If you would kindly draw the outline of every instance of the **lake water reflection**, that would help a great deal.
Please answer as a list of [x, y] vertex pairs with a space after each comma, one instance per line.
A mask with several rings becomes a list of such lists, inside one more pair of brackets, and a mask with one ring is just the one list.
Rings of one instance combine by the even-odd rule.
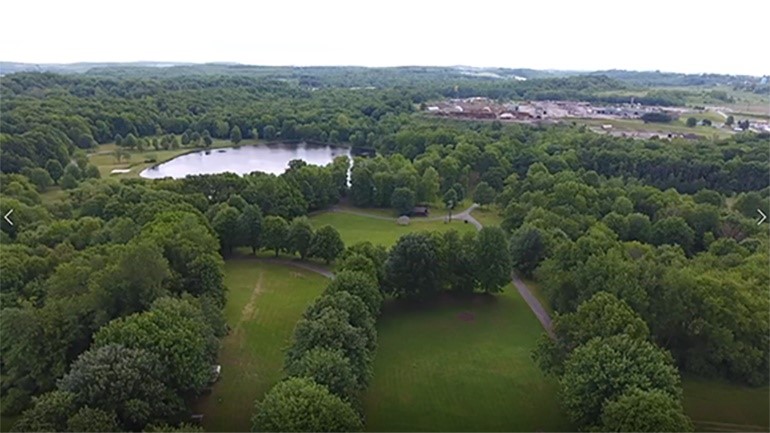
[[144, 178], [154, 179], [166, 177], [182, 178], [188, 175], [201, 174], [213, 174], [227, 172], [232, 172], [242, 175], [257, 171], [275, 174], [283, 173], [291, 160], [301, 159], [311, 165], [325, 165], [332, 162], [335, 157], [345, 155], [350, 157], [351, 153], [350, 148], [301, 143], [297, 144], [280, 143], [260, 144], [261, 145], [212, 149], [205, 151], [198, 151], [186, 154], [142, 171], [139, 175]]

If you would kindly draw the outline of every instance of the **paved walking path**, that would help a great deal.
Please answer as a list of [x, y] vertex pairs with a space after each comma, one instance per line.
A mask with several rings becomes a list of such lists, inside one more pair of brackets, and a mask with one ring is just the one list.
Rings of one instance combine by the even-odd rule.
[[[548, 313], [526, 284], [513, 272], [511, 274], [513, 284], [548, 334], [553, 339], [552, 320]], [[327, 268], [321, 265], [302, 261], [277, 258], [261, 258], [262, 261], [275, 263], [302, 268], [325, 276], [328, 278], [334, 278], [334, 274]], [[484, 226], [471, 215], [472, 211], [478, 207], [478, 203], [473, 205], [461, 212], [452, 215], [452, 220], [462, 220], [474, 225], [478, 231]], [[336, 207], [332, 207], [330, 211], [334, 212], [351, 214], [376, 219], [390, 221], [395, 221], [396, 218], [389, 217]], [[428, 221], [435, 221], [447, 219], [445, 215], [436, 217], [422, 218], [419, 220]]]

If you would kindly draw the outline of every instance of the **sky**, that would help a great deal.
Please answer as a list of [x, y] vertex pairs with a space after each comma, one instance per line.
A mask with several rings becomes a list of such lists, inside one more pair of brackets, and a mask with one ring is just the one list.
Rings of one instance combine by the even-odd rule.
[[118, 0], [114, 1], [58, 0], [8, 0], [0, 6], [3, 22], [0, 28], [0, 61], [35, 63], [160, 61], [179, 62], [231, 62], [262, 65], [331, 65], [398, 66], [408, 65], [501, 67], [574, 70], [628, 69], [695, 73], [769, 75], [770, 0], [693, 1], [683, 0], [607, 1], [592, 0], [466, 1], [393, 0], [373, 1], [310, 0], [232, 1]]

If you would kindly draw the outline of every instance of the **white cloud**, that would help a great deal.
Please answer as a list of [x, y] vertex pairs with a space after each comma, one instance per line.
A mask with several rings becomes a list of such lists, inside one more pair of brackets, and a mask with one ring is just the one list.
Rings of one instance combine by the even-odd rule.
[[0, 11], [4, 16], [0, 39], [0, 60], [25, 62], [132, 61], [140, 60], [205, 62], [220, 61], [273, 65], [468, 65], [590, 70], [614, 68], [687, 72], [744, 73], [758, 75], [770, 73], [767, 51], [769, 2], [737, 0], [726, 2], [711, 2], [647, 0], [643, 2], [534, 0], [530, 1], [381, 1], [243, 1], [221, 0], [206, 2], [149, 0], [123, 1], [55, 1], [27, 0], [4, 3]]

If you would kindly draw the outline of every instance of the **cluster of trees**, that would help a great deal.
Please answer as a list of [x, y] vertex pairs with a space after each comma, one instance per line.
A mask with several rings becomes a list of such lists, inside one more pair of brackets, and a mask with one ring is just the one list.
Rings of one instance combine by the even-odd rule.
[[[87, 215], [74, 219], [54, 219], [47, 208], [42, 211], [48, 223], [18, 233], [14, 242], [2, 244], [2, 312], [0, 316], [2, 368], [2, 402], [4, 415], [22, 413], [15, 427], [19, 431], [116, 431], [139, 430], [158, 423], [177, 424], [190, 417], [183, 399], [206, 388], [217, 353], [218, 341], [226, 332], [222, 310], [224, 304], [223, 261], [217, 252], [218, 240], [199, 210], [165, 208], [156, 210], [144, 225], [124, 214], [107, 221]], [[64, 213], [73, 209], [57, 209]]]
[[769, 134], [739, 134], [727, 139], [694, 141], [676, 139], [672, 141], [657, 139], [643, 140], [595, 134], [580, 126], [536, 128], [513, 124], [478, 123], [437, 119], [418, 119], [400, 118], [400, 126], [381, 136], [375, 145], [382, 155], [400, 154], [412, 160], [419, 177], [429, 165], [438, 171], [443, 190], [459, 181], [466, 189], [479, 180], [485, 181], [497, 191], [502, 189], [505, 178], [514, 173], [523, 178], [532, 162], [542, 162], [553, 172], [564, 170], [592, 170], [603, 176], [634, 178], [661, 189], [673, 188], [683, 193], [694, 193], [702, 189], [713, 189], [725, 194], [759, 190], [768, 187], [765, 176], [770, 158], [770, 151], [767, 145]]
[[360, 431], [363, 427], [363, 416], [360, 395], [366, 389], [372, 374], [372, 364], [377, 345], [375, 323], [380, 311], [382, 300], [378, 279], [382, 272], [386, 254], [384, 249], [367, 242], [350, 246], [337, 267], [338, 271], [323, 293], [305, 312], [295, 328], [293, 339], [285, 360], [285, 378], [268, 391], [262, 400], [255, 402], [255, 412], [252, 419], [254, 431]]
[[542, 337], [534, 356], [541, 368], [557, 377], [561, 386], [560, 399], [568, 415], [578, 428], [585, 431], [693, 431], [692, 421], [683, 413], [681, 379], [669, 353], [659, 348], [650, 341], [650, 333], [646, 324], [627, 304], [610, 293], [598, 292], [585, 302], [574, 312], [558, 316], [553, 320], [554, 338]]
[[282, 252], [298, 255], [303, 260], [309, 257], [317, 257], [329, 263], [339, 256], [344, 250], [344, 244], [337, 230], [328, 225], [315, 230], [305, 216], [296, 217], [289, 223], [282, 216], [272, 215], [264, 217], [258, 204], [250, 204], [239, 195], [234, 194], [228, 200], [211, 207], [207, 212], [212, 227], [218, 236], [222, 253], [226, 255], [232, 254], [235, 248], [242, 246], [251, 248], [253, 253], [262, 248], [274, 251], [276, 257]]
[[0, 86], [4, 121], [0, 128], [0, 154], [3, 160], [2, 172], [15, 174], [25, 168], [44, 167], [49, 158], [58, 160], [64, 167], [76, 149], [90, 149], [97, 145], [113, 141], [125, 149], [170, 149], [182, 146], [209, 146], [215, 138], [230, 140], [236, 144], [245, 139], [313, 140], [332, 143], [350, 143], [356, 147], [372, 147], [377, 134], [381, 132], [380, 119], [413, 111], [414, 95], [389, 89], [358, 92], [345, 89], [329, 89], [317, 92], [296, 84], [268, 79], [237, 77], [190, 77], [164, 80], [95, 78], [52, 74], [25, 73], [6, 76]]
[[397, 298], [415, 298], [431, 296], [443, 290], [447, 290], [460, 293], [470, 293], [477, 290], [487, 293], [497, 293], [510, 281], [511, 263], [508, 255], [499, 253], [507, 249], [507, 235], [498, 227], [484, 227], [477, 233], [468, 233], [461, 235], [455, 230], [444, 232], [414, 232], [402, 236], [390, 250], [384, 265], [384, 273], [382, 281], [383, 292]]
[[510, 249], [513, 266], [522, 273], [537, 276], [550, 303], [556, 311], [565, 314], [573, 312], [598, 292], [609, 292], [625, 302], [649, 327], [651, 341], [671, 351], [678, 366], [688, 371], [709, 376], [718, 376], [750, 384], [767, 383], [768, 341], [766, 330], [770, 325], [769, 302], [766, 296], [768, 238], [754, 220], [755, 208], [767, 206], [765, 196], [757, 192], [740, 194], [731, 209], [725, 203], [725, 197], [715, 191], [704, 189], [693, 195], [682, 195], [673, 190], [663, 191], [631, 181], [603, 178], [592, 172], [561, 171], [553, 174], [542, 163], [534, 163], [524, 178], [510, 177], [497, 199], [504, 208], [502, 226], [512, 234]]
[[[225, 299], [222, 256], [241, 246], [321, 258], [329, 263], [345, 250], [338, 232], [329, 226], [314, 230], [305, 216], [310, 209], [327, 207], [345, 193], [348, 158], [342, 158], [325, 167], [310, 166], [295, 160], [282, 176], [255, 173], [244, 177], [228, 174], [148, 181], [141, 180], [89, 179], [74, 187], [63, 200], [44, 202], [28, 177], [20, 174], [2, 174], [2, 211], [13, 209], [20, 225], [1, 225], [0, 298], [3, 308], [0, 320], [4, 338], [0, 347], [2, 358], [2, 399], [4, 415], [21, 414], [18, 430], [53, 429], [63, 431], [93, 418], [96, 431], [167, 428], [190, 418], [184, 401], [206, 388], [217, 351], [217, 340], [227, 332], [221, 312]], [[104, 376], [104, 366], [117, 356], [131, 362], [122, 372]], [[86, 385], [90, 380], [105, 384], [98, 395]], [[134, 384], [135, 378], [147, 379], [145, 384]]]

